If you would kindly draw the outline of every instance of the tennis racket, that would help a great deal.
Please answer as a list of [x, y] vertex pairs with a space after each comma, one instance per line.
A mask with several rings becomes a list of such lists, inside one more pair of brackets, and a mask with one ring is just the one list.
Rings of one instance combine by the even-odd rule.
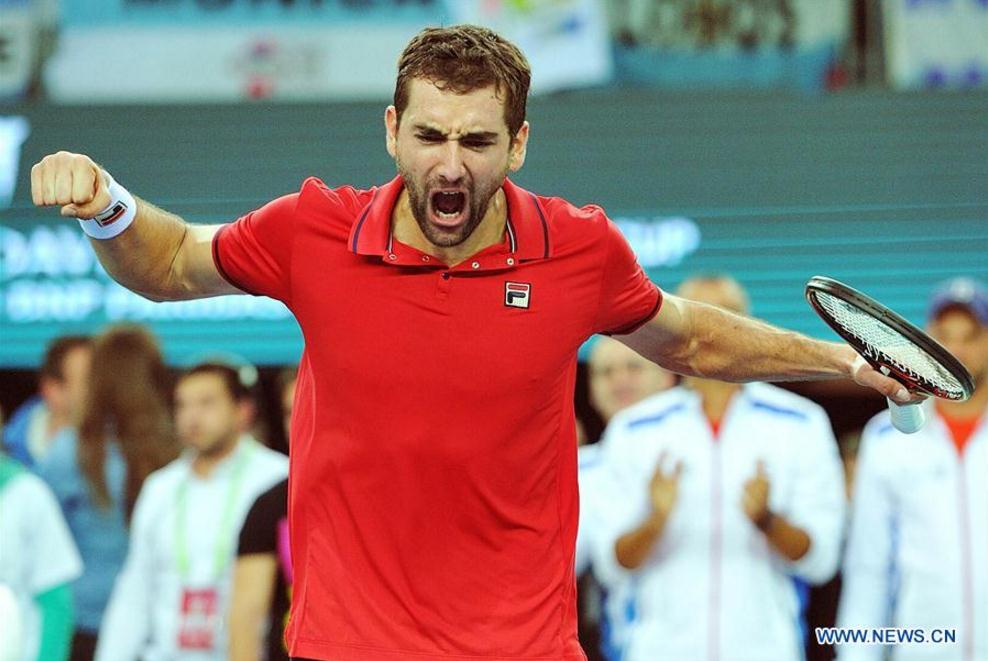
[[[864, 294], [831, 278], [817, 276], [810, 279], [805, 290], [808, 301], [821, 318], [875, 369], [897, 380], [913, 393], [960, 401], [968, 399], [974, 392], [973, 379], [961, 363], [948, 351], [924, 332], [894, 312]], [[925, 420], [921, 403], [899, 404], [888, 398], [892, 424], [902, 433], [913, 433], [922, 428]]]

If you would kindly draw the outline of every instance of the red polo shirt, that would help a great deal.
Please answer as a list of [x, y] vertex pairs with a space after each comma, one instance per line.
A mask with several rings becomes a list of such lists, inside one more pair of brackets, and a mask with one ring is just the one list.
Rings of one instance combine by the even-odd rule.
[[213, 244], [217, 267], [238, 288], [282, 300], [294, 313], [306, 338], [292, 428], [289, 514], [295, 578], [288, 638], [292, 656], [349, 661], [456, 659], [584, 660], [577, 638], [574, 573], [577, 498], [574, 387], [577, 348], [593, 333], [631, 331], [655, 315], [661, 302], [661, 291], [646, 278], [624, 238], [598, 207], [575, 208], [561, 199], [538, 197], [505, 181], [509, 220], [503, 242], [483, 250], [455, 268], [393, 239], [389, 221], [403, 182], [398, 179], [367, 192], [308, 179], [297, 194], [285, 196], [221, 229]]

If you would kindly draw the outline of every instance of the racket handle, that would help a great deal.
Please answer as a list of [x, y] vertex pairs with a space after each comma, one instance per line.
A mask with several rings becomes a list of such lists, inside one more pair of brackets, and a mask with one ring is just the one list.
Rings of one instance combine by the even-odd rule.
[[911, 434], [920, 430], [923, 426], [925, 422], [925, 415], [921, 403], [903, 404], [899, 404], [887, 398], [892, 423], [895, 428], [902, 433]]

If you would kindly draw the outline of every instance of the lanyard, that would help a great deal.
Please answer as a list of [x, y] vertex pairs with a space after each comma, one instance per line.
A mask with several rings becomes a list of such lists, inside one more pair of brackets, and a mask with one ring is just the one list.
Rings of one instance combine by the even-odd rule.
[[[244, 440], [245, 447], [241, 449], [232, 473], [216, 535], [213, 558], [213, 582], [218, 580], [228, 561], [228, 557], [232, 544], [231, 538], [234, 508], [243, 480], [248, 461], [253, 452], [253, 442]], [[188, 577], [190, 561], [188, 547], [186, 513], [188, 485], [191, 479], [191, 472], [179, 487], [177, 498], [177, 511], [175, 519], [175, 553], [177, 568], [184, 582]]]

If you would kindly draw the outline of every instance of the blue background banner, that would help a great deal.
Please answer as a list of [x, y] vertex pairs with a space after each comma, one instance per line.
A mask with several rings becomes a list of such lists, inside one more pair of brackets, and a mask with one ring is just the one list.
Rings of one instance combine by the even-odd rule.
[[[748, 93], [728, 95], [678, 94], [625, 90], [534, 99], [529, 109], [532, 132], [527, 161], [515, 181], [537, 193], [563, 196], [578, 204], [598, 203], [619, 223], [653, 280], [669, 290], [695, 272], [729, 272], [749, 288], [756, 316], [819, 337], [834, 338], [803, 301], [803, 285], [815, 274], [834, 276], [886, 303], [914, 322], [923, 323], [928, 292], [938, 281], [958, 274], [988, 278], [988, 119], [986, 95], [901, 95], [870, 93], [821, 98]], [[97, 330], [108, 321], [146, 321], [162, 337], [171, 361], [179, 364], [207, 348], [224, 347], [263, 365], [296, 361], [302, 345], [297, 325], [280, 303], [247, 295], [176, 304], [152, 304], [122, 290], [104, 275], [79, 229], [52, 210], [34, 209], [29, 197], [29, 167], [44, 155], [62, 149], [88, 153], [135, 193], [196, 223], [225, 223], [281, 194], [296, 190], [305, 176], [317, 175], [330, 185], [374, 186], [393, 177], [394, 165], [383, 148], [382, 103], [326, 105], [33, 107], [19, 109], [31, 121], [31, 135], [23, 146], [15, 201], [0, 221], [0, 367], [36, 366], [48, 339], [61, 333]]]

